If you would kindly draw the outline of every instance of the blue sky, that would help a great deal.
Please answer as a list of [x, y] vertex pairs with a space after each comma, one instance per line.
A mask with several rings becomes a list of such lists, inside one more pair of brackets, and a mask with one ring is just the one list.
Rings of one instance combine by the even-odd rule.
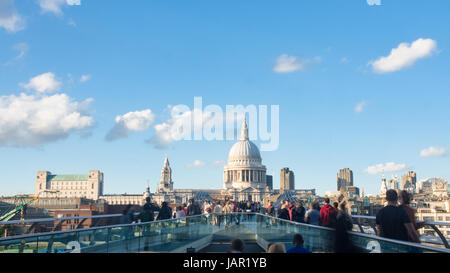
[[[449, 181], [450, 59], [450, 3], [446, 1], [414, 1], [382, 0], [380, 5], [370, 5], [364, 0], [340, 1], [176, 1], [122, 1], [8, 0], [0, 6], [0, 116], [0, 195], [33, 193], [36, 171], [45, 170], [60, 174], [86, 173], [93, 168], [105, 172], [105, 193], [138, 193], [144, 190], [148, 179], [153, 192], [158, 182], [165, 154], [169, 155], [176, 188], [222, 188], [222, 166], [211, 162], [225, 161], [234, 141], [174, 141], [165, 150], [145, 141], [157, 134], [154, 127], [170, 120], [168, 105], [184, 104], [193, 107], [194, 96], [203, 96], [203, 104], [280, 105], [280, 143], [278, 151], [262, 152], [263, 163], [274, 176], [274, 187], [279, 186], [279, 169], [289, 167], [295, 171], [297, 188], [316, 188], [319, 194], [336, 189], [336, 175], [339, 169], [347, 167], [354, 171], [355, 185], [372, 194], [379, 192], [381, 175], [377, 164], [394, 163], [384, 168], [386, 176], [401, 175], [410, 170], [416, 171], [419, 179], [439, 176]], [[147, 109], [152, 113], [139, 116], [146, 121], [113, 141], [104, 139], [115, 125], [116, 116]], [[58, 116], [49, 126], [47, 118], [39, 119], [40, 134], [29, 123], [40, 105]], [[206, 166], [187, 167], [196, 160], [204, 162]], [[282, 61], [283, 54], [292, 60], [291, 66]], [[74, 111], [81, 116], [64, 119]], [[277, 64], [286, 69], [281, 73], [276, 71]]]

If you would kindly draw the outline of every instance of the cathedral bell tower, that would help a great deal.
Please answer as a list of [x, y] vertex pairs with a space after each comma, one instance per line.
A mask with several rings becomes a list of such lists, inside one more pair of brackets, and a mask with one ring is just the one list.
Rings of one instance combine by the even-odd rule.
[[168, 160], [168, 156], [166, 154], [166, 156], [163, 167], [161, 173], [161, 178], [159, 186], [157, 192], [160, 193], [165, 192], [169, 192], [173, 191], [172, 171]]

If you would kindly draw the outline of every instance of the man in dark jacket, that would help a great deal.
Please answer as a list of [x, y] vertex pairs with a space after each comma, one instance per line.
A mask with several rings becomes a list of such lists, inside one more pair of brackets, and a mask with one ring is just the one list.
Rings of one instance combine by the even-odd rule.
[[146, 202], [143, 207], [142, 211], [140, 215], [141, 222], [145, 222], [154, 221], [154, 212], [159, 210], [158, 206], [154, 205], [156, 204], [151, 203], [151, 201], [150, 197], [146, 197]]
[[187, 208], [187, 215], [190, 216], [199, 215], [201, 214], [201, 210], [198, 204], [193, 200], [195, 199], [191, 199]]
[[278, 218], [282, 219], [289, 220], [289, 212], [287, 208], [286, 209], [286, 205], [282, 205], [281, 209], [278, 212]]
[[304, 223], [304, 218], [306, 210], [303, 206], [302, 202], [298, 202], [296, 207], [294, 211], [294, 220], [295, 222]]
[[163, 220], [172, 218], [172, 211], [170, 207], [168, 206], [167, 202], [163, 202], [162, 205], [161, 209], [159, 211], [158, 215], [157, 220]]

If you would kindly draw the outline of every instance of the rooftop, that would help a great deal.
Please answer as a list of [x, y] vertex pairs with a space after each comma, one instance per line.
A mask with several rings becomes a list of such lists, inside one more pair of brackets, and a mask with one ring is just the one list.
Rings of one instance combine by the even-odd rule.
[[47, 181], [87, 181], [89, 177], [89, 175], [80, 174], [77, 174], [73, 175], [48, 175], [47, 177]]

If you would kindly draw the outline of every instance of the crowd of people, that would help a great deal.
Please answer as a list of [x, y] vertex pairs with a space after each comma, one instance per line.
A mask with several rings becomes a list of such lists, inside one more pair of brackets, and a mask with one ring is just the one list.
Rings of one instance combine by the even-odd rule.
[[[266, 207], [257, 202], [213, 201], [205, 201], [200, 203], [191, 198], [188, 203], [175, 207], [173, 211], [167, 202], [163, 202], [160, 207], [156, 204], [152, 203], [150, 198], [146, 198], [146, 202], [137, 215], [129, 206], [123, 211], [122, 223], [130, 223], [138, 221], [145, 222], [206, 214], [211, 214], [213, 218], [212, 224], [219, 227], [223, 224], [226, 228], [234, 223], [238, 226], [243, 217], [250, 217], [249, 213], [242, 215], [237, 212], [255, 212], [276, 218], [295, 222], [332, 228], [334, 229], [334, 244], [335, 252], [341, 253], [356, 252], [365, 252], [353, 244], [348, 233], [353, 227], [352, 217], [348, 213], [346, 207], [349, 198], [344, 197], [338, 202], [331, 203], [329, 198], [325, 198], [322, 208], [318, 202], [313, 202], [307, 209], [301, 201], [296, 203], [284, 200], [275, 207], [271, 201]], [[415, 210], [409, 206], [411, 197], [407, 191], [398, 192], [394, 190], [387, 190], [386, 195], [387, 205], [379, 211], [376, 217], [376, 228], [378, 236], [399, 240], [421, 243], [416, 229], [423, 227], [423, 223], [417, 223], [415, 219]], [[295, 247], [286, 251], [283, 244], [273, 244], [268, 247], [268, 252], [306, 253], [309, 251], [303, 248], [303, 237], [299, 234], [295, 234], [293, 242]], [[232, 251], [239, 251], [245, 244], [237, 239], [232, 242]], [[157, 215], [155, 220], [155, 211]]]

